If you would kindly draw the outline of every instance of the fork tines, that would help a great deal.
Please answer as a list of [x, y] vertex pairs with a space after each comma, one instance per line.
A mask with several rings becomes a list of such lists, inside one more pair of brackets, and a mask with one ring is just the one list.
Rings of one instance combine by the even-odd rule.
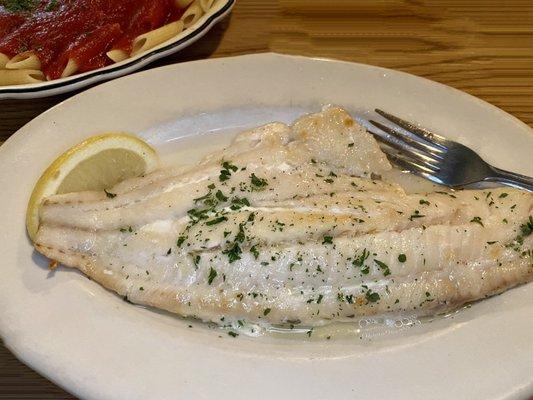
[[387, 145], [383, 149], [389, 157], [392, 162], [403, 168], [424, 176], [429, 179], [435, 180], [435, 178], [431, 175], [439, 170], [446, 148], [446, 139], [381, 110], [376, 108], [377, 113], [400, 128], [395, 127], [393, 128], [374, 120], [369, 121], [371, 124], [380, 129], [380, 131], [370, 131], [378, 140]]

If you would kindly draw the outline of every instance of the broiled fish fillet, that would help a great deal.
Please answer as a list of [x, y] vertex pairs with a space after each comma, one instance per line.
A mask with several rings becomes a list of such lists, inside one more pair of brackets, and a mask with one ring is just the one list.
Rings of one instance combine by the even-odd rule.
[[114, 197], [98, 191], [52, 196], [44, 202], [35, 247], [41, 253], [68, 266], [78, 268], [94, 280], [134, 302], [219, 323], [243, 319], [251, 322], [319, 324], [365, 315], [406, 311], [431, 314], [497, 293], [533, 279], [532, 253], [533, 195], [514, 189], [407, 194], [400, 186], [371, 178], [392, 168], [373, 138], [342, 109], [326, 108], [320, 113], [304, 117], [290, 127], [276, 122], [239, 135], [228, 149], [210, 156], [196, 167], [159, 171], [148, 176], [123, 182], [110, 190]]

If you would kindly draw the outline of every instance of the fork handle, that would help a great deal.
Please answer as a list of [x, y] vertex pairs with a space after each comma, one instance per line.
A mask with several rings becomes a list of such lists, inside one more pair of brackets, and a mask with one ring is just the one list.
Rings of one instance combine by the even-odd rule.
[[505, 185], [527, 190], [528, 192], [533, 192], [533, 178], [523, 175], [503, 170], [495, 167], [491, 167], [493, 174], [485, 179], [485, 181], [492, 182], [496, 182], [501, 183]]

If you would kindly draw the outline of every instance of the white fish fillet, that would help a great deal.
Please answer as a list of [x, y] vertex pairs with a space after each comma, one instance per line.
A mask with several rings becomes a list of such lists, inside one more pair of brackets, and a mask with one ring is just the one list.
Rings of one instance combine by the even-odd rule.
[[78, 268], [92, 279], [134, 302], [218, 323], [243, 319], [255, 323], [320, 325], [331, 321], [376, 314], [415, 311], [423, 315], [438, 313], [533, 280], [532, 249], [533, 195], [514, 189], [407, 194], [400, 186], [371, 178], [392, 169], [374, 139], [342, 109], [330, 107], [317, 114], [304, 117], [291, 126], [276, 122], [238, 135], [231, 147], [211, 156], [195, 167], [161, 171], [121, 183], [109, 191], [117, 196], [113, 198], [99, 191], [50, 196], [42, 206], [40, 226], [34, 246], [39, 252], [70, 267]]

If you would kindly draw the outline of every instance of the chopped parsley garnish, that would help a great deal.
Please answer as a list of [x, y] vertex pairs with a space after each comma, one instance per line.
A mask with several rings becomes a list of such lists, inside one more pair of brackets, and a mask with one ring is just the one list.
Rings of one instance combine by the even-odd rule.
[[324, 235], [322, 244], [332, 244], [333, 242], [333, 237], [331, 236], [325, 236]]
[[383, 272], [384, 276], [390, 275], [390, 270], [388, 266], [388, 265], [381, 261], [376, 259], [374, 259], [374, 261]]
[[520, 226], [521, 230], [521, 235], [524, 237], [526, 237], [530, 235], [533, 231], [533, 217], [531, 216], [529, 216], [529, 220], [524, 224]]
[[244, 223], [240, 223], [239, 226], [239, 230], [235, 238], [235, 241], [240, 243], [244, 242], [245, 238], [244, 225]]
[[508, 196], [508, 193], [504, 193], [506, 192], [502, 193], [499, 195], [499, 198], [504, 198]]
[[213, 281], [216, 277], [217, 276], [217, 272], [214, 268], [210, 267], [210, 269], [208, 277], [208, 284], [211, 285]]
[[199, 263], [201, 259], [201, 257], [199, 254], [195, 256], [193, 260], [193, 262], [195, 266], [196, 268]]
[[372, 302], [372, 303], [376, 302], [380, 300], [380, 296], [377, 292], [373, 292], [369, 289], [365, 294], [365, 298], [366, 298], [368, 302]]
[[223, 216], [221, 216], [208, 221], [205, 224], [209, 226], [211, 226], [220, 223], [224, 221], [227, 221], [227, 217]]
[[364, 261], [368, 258], [370, 254], [368, 250], [365, 248], [359, 256], [354, 259], [353, 264], [360, 267], [364, 264]]
[[184, 242], [186, 239], [186, 237], [184, 236], [180, 236], [177, 240], [177, 244], [176, 242], [177, 247], [181, 247], [181, 246]]
[[318, 296], [317, 303], [318, 304], [320, 304], [324, 296], [321, 294]]
[[223, 168], [227, 170], [232, 170], [230, 171], [236, 172], [238, 169], [238, 167], [234, 165], [233, 165], [228, 161], [224, 161], [222, 164]]
[[405, 254], [401, 253], [403, 254], [399, 254], [398, 257], [398, 261], [402, 263], [404, 263], [406, 260], [407, 259]]
[[232, 173], [232, 172], [236, 172], [238, 169], [238, 167], [234, 165], [227, 161], [224, 161], [222, 164], [223, 169], [220, 172], [219, 179], [222, 183], [223, 182], [229, 179]]
[[36, 7], [39, 1], [36, 0], [3, 0], [5, 1], [0, 1], [0, 5], [5, 6], [6, 10], [13, 13], [30, 11]]
[[227, 180], [230, 179], [231, 173], [227, 170], [221, 170], [220, 172], [219, 179], [222, 183], [223, 182]]
[[[283, 229], [286, 224], [281, 222], [278, 219], [277, 221], [276, 219], [275, 224], [279, 230], [279, 231], [283, 231]], [[275, 231], [276, 227], [274, 230]]]
[[434, 193], [444, 194], [442, 195], [447, 195], [453, 198], [455, 198], [457, 197], [449, 192], [441, 191], [437, 191]]
[[120, 232], [130, 232], [130, 234], [133, 230], [131, 226], [127, 227], [129, 228], [120, 228]]
[[[516, 251], [521, 251], [524, 240], [527, 237], [533, 232], [533, 217], [530, 215], [528, 221], [520, 226], [520, 231], [516, 238], [506, 245], [506, 247], [510, 247]], [[533, 251], [530, 250], [522, 252], [522, 256], [530, 255]]]
[[211, 196], [211, 192], [208, 192], [206, 195], [193, 199], [194, 203], [203, 202], [205, 200], [209, 199]]
[[422, 199], [420, 199], [419, 202], [420, 205], [430, 205], [430, 202], [426, 200]]
[[266, 308], [263, 312], [263, 315], [266, 316], [271, 312], [271, 309], [270, 308]]
[[419, 210], [415, 210], [413, 214], [409, 217], [409, 220], [413, 221], [413, 219], [417, 218], [421, 218], [426, 216], [422, 214], [420, 214]]
[[215, 196], [219, 201], [224, 202], [228, 200], [228, 196], [227, 198], [220, 190], [218, 190], [215, 195]]
[[348, 146], [350, 148], [354, 146], [354, 143], [349, 143]]
[[470, 222], [477, 223], [481, 225], [483, 228], [484, 226], [482, 220], [479, 216], [475, 216], [471, 221], [470, 219]]
[[191, 209], [187, 211], [187, 213], [191, 219], [195, 222], [197, 222], [202, 219], [206, 219], [208, 218], [207, 213], [210, 211], [207, 209]]
[[229, 330], [228, 335], [234, 338], [236, 338], [239, 334], [235, 332], [231, 331], [230, 332]]
[[166, 254], [167, 256], [171, 254], [172, 250], [173, 249], [169, 248]]
[[253, 255], [255, 259], [258, 259], [259, 255], [259, 252], [256, 245], [255, 245], [250, 248], [250, 251]]
[[110, 198], [115, 198], [117, 195], [114, 193], [112, 193], [108, 191], [105, 188], [104, 191], [107, 197]]
[[241, 208], [245, 206], [250, 206], [250, 203], [247, 198], [242, 198], [236, 197], [231, 200], [231, 204], [230, 208], [235, 211], [235, 210], [239, 210]]
[[222, 253], [228, 256], [229, 262], [232, 263], [237, 260], [241, 259], [240, 255], [242, 251], [238, 244], [234, 243], [232, 247], [228, 249], [223, 251]]
[[252, 185], [253, 185], [253, 190], [261, 190], [265, 188], [268, 184], [267, 180], [262, 178], [258, 178], [253, 172], [250, 177]]

